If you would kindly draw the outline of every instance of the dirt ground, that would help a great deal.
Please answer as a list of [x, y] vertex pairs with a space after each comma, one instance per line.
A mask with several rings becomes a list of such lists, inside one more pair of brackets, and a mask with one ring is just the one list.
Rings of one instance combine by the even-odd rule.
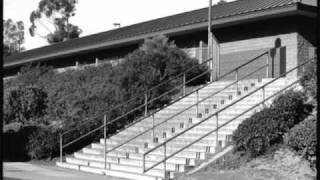
[[316, 180], [316, 170], [311, 169], [309, 162], [305, 160], [301, 157], [297, 155], [288, 148], [281, 148], [272, 155], [258, 158], [254, 159], [235, 170], [224, 170], [214, 171], [209, 168], [204, 172], [200, 172], [189, 176], [182, 177], [178, 180], [243, 180]]

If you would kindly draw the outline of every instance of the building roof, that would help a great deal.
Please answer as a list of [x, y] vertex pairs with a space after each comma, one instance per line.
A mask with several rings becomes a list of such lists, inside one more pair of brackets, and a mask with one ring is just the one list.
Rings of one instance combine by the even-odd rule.
[[[4, 68], [8, 68], [21, 65], [25, 63], [70, 56], [76, 53], [86, 52], [118, 46], [138, 41], [139, 40], [159, 34], [173, 34], [194, 29], [207, 28], [208, 12], [207, 8], [204, 8], [196, 10], [170, 16], [157, 19], [136, 24], [112, 30], [87, 36], [47, 46], [26, 51], [10, 56], [4, 60]], [[213, 28], [216, 27], [236, 22], [240, 22], [260, 17], [273, 16], [298, 10], [298, 4], [301, 3], [294, 0], [240, 0], [213, 6], [212, 10]]]

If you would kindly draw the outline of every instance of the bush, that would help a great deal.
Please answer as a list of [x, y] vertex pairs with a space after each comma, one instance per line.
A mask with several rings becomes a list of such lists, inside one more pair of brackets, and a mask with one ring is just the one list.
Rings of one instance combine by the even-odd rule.
[[311, 63], [308, 63], [305, 68], [305, 71], [301, 78], [300, 83], [306, 93], [306, 95], [310, 97], [312, 103], [315, 105], [317, 104], [317, 66], [316, 59], [314, 60], [312, 60]]
[[238, 151], [244, 151], [248, 153], [252, 156], [257, 156], [263, 154], [268, 146], [271, 146], [282, 142], [282, 138], [283, 134], [289, 131], [293, 126], [301, 121], [310, 113], [312, 109], [309, 104], [304, 104], [303, 97], [302, 93], [290, 90], [285, 93], [275, 98], [270, 107], [266, 108], [259, 112], [254, 114], [249, 118], [248, 118], [241, 123], [233, 134], [233, 141]]
[[316, 160], [316, 149], [317, 141], [316, 126], [317, 118], [316, 120], [316, 115], [312, 115], [307, 118], [303, 121], [292, 128], [289, 132], [285, 134], [284, 139], [285, 144], [286, 144], [295, 150], [301, 155], [311, 162], [312, 165], [315, 166]]
[[[20, 74], [17, 78], [6, 83], [6, 86], [15, 87], [14, 90], [6, 89], [9, 93], [5, 107], [7, 113], [3, 115], [7, 123], [12, 119], [19, 122], [41, 122], [42, 125], [52, 125], [53, 128], [60, 124], [63, 129], [76, 129], [66, 138], [75, 138], [89, 131], [98, 127], [102, 124], [102, 116], [107, 113], [108, 121], [129, 111], [135, 107], [144, 104], [144, 97], [142, 93], [146, 90], [179, 74], [183, 71], [191, 67], [195, 67], [185, 75], [187, 80], [207, 70], [207, 66], [199, 66], [196, 60], [191, 58], [183, 51], [178, 48], [165, 37], [157, 37], [150, 39], [146, 39], [144, 44], [137, 50], [129, 54], [124, 61], [116, 66], [106, 64], [96, 67], [88, 67], [81, 70], [69, 70], [63, 73], [53, 73], [52, 68], [38, 65], [30, 65], [22, 69]], [[31, 157], [38, 158], [45, 157], [51, 155], [47, 153], [56, 148], [53, 144], [56, 140], [55, 130], [49, 135], [51, 131], [47, 128], [42, 128], [31, 136], [29, 149]], [[132, 113], [120, 119], [120, 121], [109, 126], [108, 133], [114, 133], [119, 129], [143, 115], [144, 108], [140, 108]], [[162, 85], [152, 91], [148, 95], [149, 100], [157, 96], [174, 87], [182, 82], [182, 78]], [[148, 105], [148, 109], [158, 108], [169, 102], [172, 94], [168, 94]], [[190, 83], [189, 85], [204, 83], [209, 79], [208, 73]], [[108, 112], [114, 106], [126, 101], [136, 96], [141, 97], [123, 105], [115, 110]], [[93, 137], [91, 136], [83, 140], [85, 145], [90, 140], [100, 137], [99, 136]], [[79, 127], [80, 121], [87, 121], [84, 125]], [[36, 147], [38, 146], [48, 146], [46, 147]]]
[[29, 141], [27, 146], [28, 154], [32, 159], [40, 159], [49, 157], [52, 158], [55, 156], [59, 153], [59, 134], [57, 130], [52, 130], [52, 128], [48, 127], [37, 127], [39, 128], [28, 137]]
[[14, 89], [10, 91], [6, 97], [4, 105], [5, 105], [4, 111], [5, 117], [5, 122], [10, 122], [31, 123], [31, 121], [36, 121], [43, 116], [44, 116], [47, 106], [46, 102], [47, 94], [40, 89], [39, 89], [35, 87], [19, 87], [16, 89]]

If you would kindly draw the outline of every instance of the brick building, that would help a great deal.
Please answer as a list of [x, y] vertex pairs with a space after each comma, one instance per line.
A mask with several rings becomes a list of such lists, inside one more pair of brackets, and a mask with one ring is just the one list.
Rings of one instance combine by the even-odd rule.
[[[275, 76], [286, 70], [294, 67], [306, 59], [314, 56], [316, 47], [316, 20], [317, 16], [316, 9], [316, 0], [240, 0], [213, 6], [212, 11], [212, 23], [213, 33], [220, 44], [220, 74], [225, 73], [240, 64], [266, 51], [272, 49], [269, 56], [272, 58], [273, 74]], [[116, 63], [139, 46], [145, 38], [161, 34], [168, 36], [170, 40], [174, 40], [178, 47], [182, 48], [192, 56], [198, 58], [200, 62], [207, 59], [207, 43], [208, 36], [207, 30], [208, 10], [206, 8], [196, 10], [136, 24], [112, 30], [35, 49], [30, 50], [16, 54], [4, 59], [4, 73], [5, 77], [14, 75], [19, 71], [20, 67], [32, 62], [34, 63], [38, 62], [60, 68], [75, 67], [75, 65], [81, 65], [105, 62]], [[298, 75], [298, 71], [293, 75]]]

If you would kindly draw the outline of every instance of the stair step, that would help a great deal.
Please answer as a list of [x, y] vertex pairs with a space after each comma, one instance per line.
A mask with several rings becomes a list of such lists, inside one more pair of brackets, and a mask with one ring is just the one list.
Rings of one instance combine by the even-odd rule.
[[[200, 161], [208, 157], [208, 154], [216, 152], [216, 146], [221, 147], [227, 145], [233, 132], [243, 120], [249, 117], [256, 111], [262, 110], [262, 105], [249, 111], [218, 130], [219, 135], [217, 143], [216, 131], [170, 158], [166, 162], [166, 172], [163, 163], [159, 165], [147, 172], [143, 174], [142, 163], [143, 153], [155, 147], [169, 138], [174, 136], [178, 133], [207, 118], [207, 120], [176, 138], [166, 143], [166, 156], [172, 155], [204, 135], [216, 128], [217, 124], [216, 116], [212, 116], [217, 111], [222, 110], [218, 115], [218, 125], [224, 124], [238, 115], [249, 109], [261, 101], [263, 96], [263, 91], [261, 90], [254, 92], [257, 87], [263, 86], [266, 82], [270, 82], [273, 78], [259, 80], [255, 79], [251, 79], [240, 81], [237, 88], [235, 84], [225, 89], [218, 93], [217, 92], [234, 82], [233, 80], [227, 81], [214, 82], [178, 101], [166, 106], [155, 114], [142, 120], [107, 139], [107, 149], [109, 150], [147, 130], [149, 131], [107, 154], [107, 167], [105, 170], [104, 157], [104, 140], [102, 139], [97, 143], [92, 143], [91, 146], [83, 148], [81, 152], [75, 152], [73, 157], [66, 157], [66, 163], [57, 163], [58, 166], [82, 171], [131, 179], [145, 179], [156, 180], [170, 178], [174, 178], [174, 172], [184, 172], [188, 166], [196, 166]], [[264, 88], [264, 96], [268, 97], [295, 80], [283, 78]], [[164, 158], [164, 147], [161, 147], [148, 154], [145, 158], [146, 167], [150, 167]], [[229, 107], [229, 104], [239, 100], [241, 97], [241, 101], [236, 103]], [[151, 130], [152, 126], [163, 123]], [[194, 105], [198, 100], [201, 101], [198, 105]], [[252, 92], [248, 97], [242, 98]], [[175, 114], [181, 112], [178, 116]], [[168, 118], [172, 118], [165, 122]]]
[[[142, 160], [142, 154], [138, 153], [129, 153], [117, 151], [113, 151], [107, 154], [107, 155], [111, 157], [115, 157], [131, 159]], [[76, 157], [83, 158], [87, 157], [88, 158], [92, 158], [103, 157], [103, 154], [100, 153], [94, 150], [86, 150], [86, 152], [75, 152], [74, 155]], [[180, 157], [173, 157], [167, 160], [168, 163], [182, 164], [189, 165], [194, 165], [196, 160], [187, 158]], [[164, 157], [162, 155], [158, 155], [150, 154], [146, 156], [146, 160], [149, 161], [158, 161]]]
[[[81, 166], [68, 163], [64, 163], [56, 162], [57, 166], [61, 167], [68, 168], [72, 166], [79, 166], [79, 170], [81, 171], [98, 174], [112, 176], [116, 177], [132, 179], [139, 180], [162, 180], [164, 175], [165, 174], [161, 175], [163, 177], [156, 177], [145, 174], [135, 172], [131, 172], [115, 170], [106, 170], [102, 168], [98, 168], [86, 166]], [[173, 179], [173, 174], [172, 177]]]

